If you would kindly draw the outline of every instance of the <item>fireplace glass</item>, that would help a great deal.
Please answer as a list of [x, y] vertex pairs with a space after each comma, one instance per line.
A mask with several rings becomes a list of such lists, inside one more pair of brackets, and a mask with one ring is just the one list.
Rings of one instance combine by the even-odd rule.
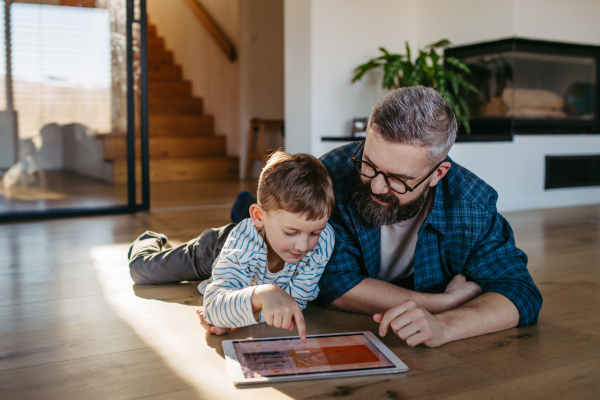
[[464, 93], [470, 112], [470, 120], [473, 134], [582, 133], [600, 132], [598, 111], [599, 99], [598, 90], [600, 47], [518, 39], [508, 39], [499, 41], [446, 49], [445, 55], [459, 58], [469, 66], [472, 74], [467, 79], [478, 89], [479, 93]]

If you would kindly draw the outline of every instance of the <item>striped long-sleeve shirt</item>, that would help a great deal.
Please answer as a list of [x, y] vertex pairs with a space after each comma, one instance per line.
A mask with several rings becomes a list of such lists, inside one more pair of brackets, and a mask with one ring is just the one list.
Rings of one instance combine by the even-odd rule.
[[284, 269], [274, 274], [267, 269], [267, 246], [251, 219], [245, 219], [232, 230], [226, 241], [212, 272], [211, 278], [199, 284], [198, 289], [204, 296], [204, 318], [211, 324], [218, 327], [239, 327], [264, 322], [263, 315], [257, 322], [252, 310], [252, 293], [256, 285], [273, 284], [281, 288], [297, 301], [301, 309], [305, 308], [308, 301], [315, 300], [319, 292], [318, 282], [333, 251], [335, 240], [333, 228], [328, 224], [322, 232], [317, 245], [296, 264], [285, 263]]

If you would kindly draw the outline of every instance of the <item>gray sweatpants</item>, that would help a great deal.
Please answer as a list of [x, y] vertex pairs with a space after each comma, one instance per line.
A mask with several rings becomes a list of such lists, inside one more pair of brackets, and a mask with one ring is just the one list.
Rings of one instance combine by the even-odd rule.
[[136, 284], [160, 284], [177, 283], [183, 281], [200, 281], [208, 279], [211, 275], [213, 263], [218, 257], [229, 234], [236, 224], [229, 224], [222, 227], [205, 230], [200, 236], [176, 247], [162, 250], [167, 242], [167, 237], [163, 234], [147, 231], [135, 240], [129, 250], [128, 256], [131, 277]]

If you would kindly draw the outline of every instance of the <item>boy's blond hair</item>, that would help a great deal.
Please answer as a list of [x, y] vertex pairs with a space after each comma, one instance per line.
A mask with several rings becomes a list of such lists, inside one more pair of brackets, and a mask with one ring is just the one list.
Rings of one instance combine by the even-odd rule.
[[268, 159], [260, 175], [257, 193], [258, 203], [267, 211], [283, 210], [295, 214], [305, 215], [308, 220], [317, 220], [323, 218], [329, 218], [334, 206], [334, 196], [333, 185], [326, 169], [318, 159], [308, 154], [289, 154], [282, 150], [276, 150]]

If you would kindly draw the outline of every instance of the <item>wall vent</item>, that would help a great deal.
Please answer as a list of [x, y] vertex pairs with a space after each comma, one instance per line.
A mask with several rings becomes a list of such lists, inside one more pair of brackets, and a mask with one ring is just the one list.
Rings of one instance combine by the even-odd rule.
[[566, 188], [596, 186], [600, 186], [600, 154], [596, 155], [580, 155], [558, 156], [546, 156], [546, 166], [545, 189]]

